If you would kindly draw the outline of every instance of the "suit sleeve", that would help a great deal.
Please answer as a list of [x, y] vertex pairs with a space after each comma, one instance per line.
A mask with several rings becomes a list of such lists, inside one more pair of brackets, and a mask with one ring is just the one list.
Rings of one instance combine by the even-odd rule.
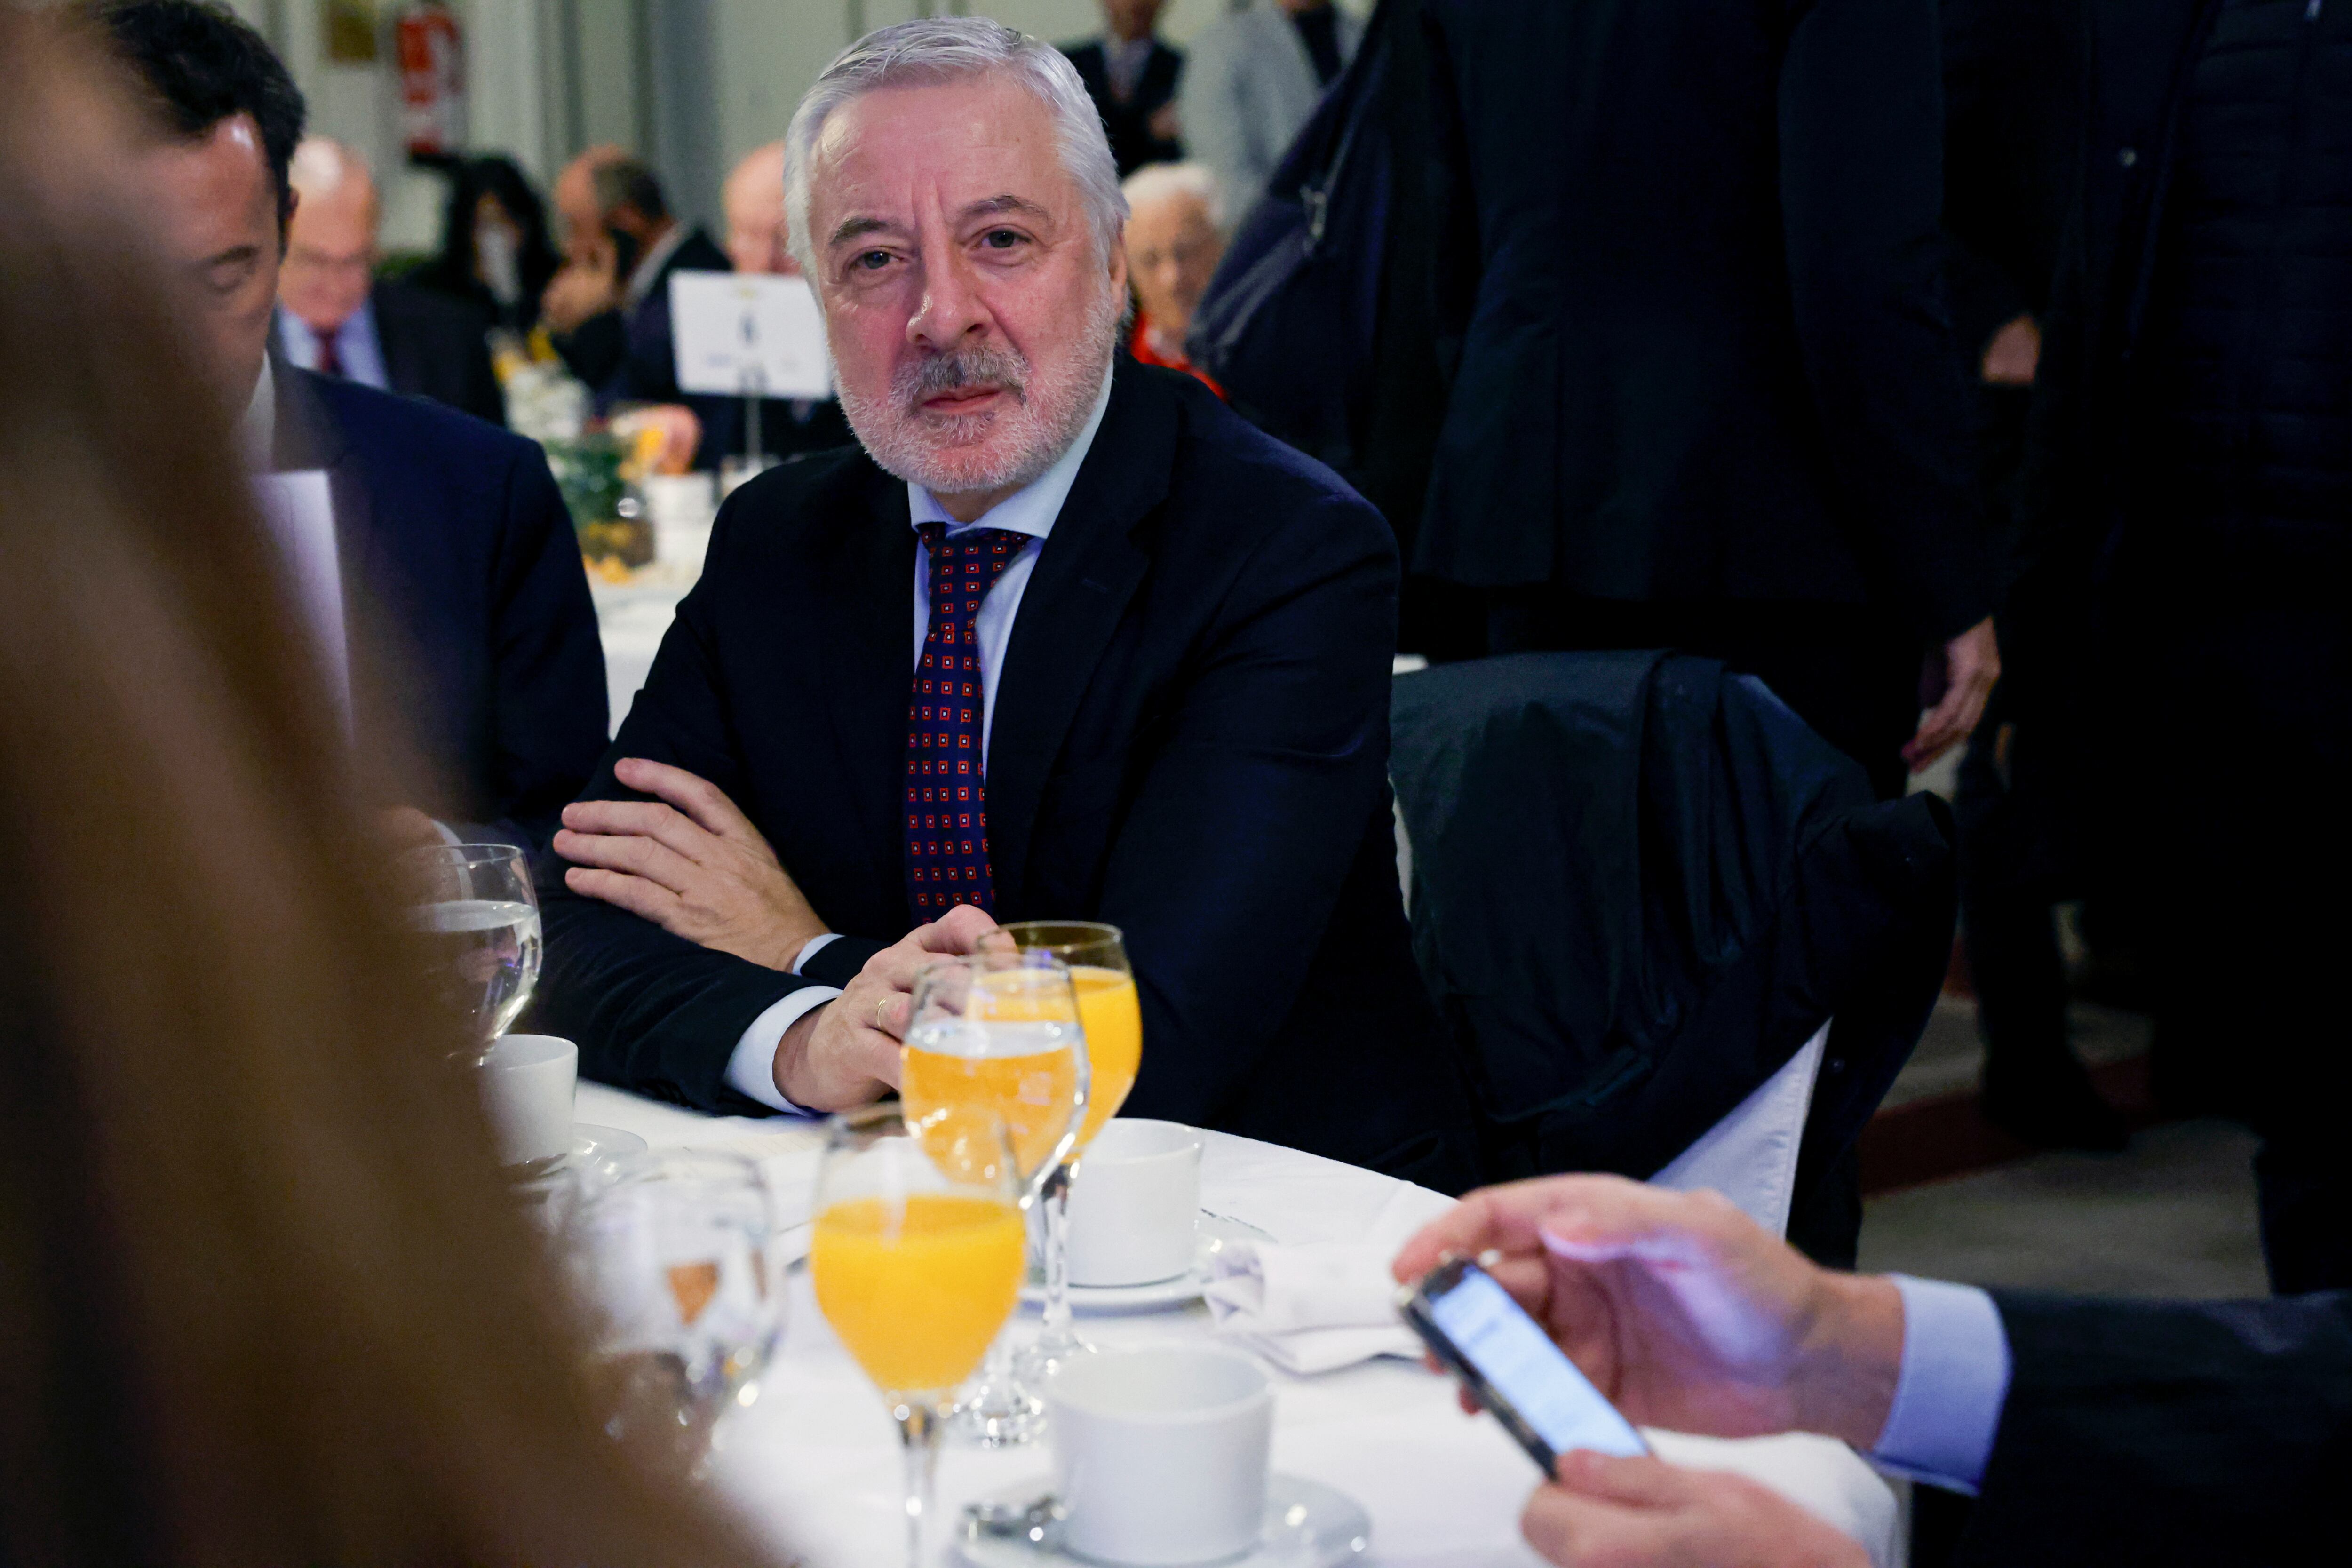
[[2314, 1544], [2336, 1537], [2342, 1478], [2352, 1457], [2352, 1295], [2337, 1293], [2231, 1303], [2090, 1300], [1996, 1293], [2014, 1365], [1994, 1448], [1960, 1552], [1962, 1562], [2024, 1568], [2045, 1563], [2223, 1564], [2285, 1563], [2310, 1559]]
[[1941, 232], [1941, 100], [1936, 14], [1932, 0], [1815, 0], [1795, 17], [1780, 79], [1780, 185], [1788, 268], [1801, 349], [1854, 542], [1877, 593], [1926, 643], [1944, 642], [1991, 613], [2000, 586], [1994, 550], [1973, 486], [1970, 389], [1945, 299]]
[[1378, 514], [1350, 495], [1328, 495], [1271, 533], [1239, 570], [1231, 599], [1151, 756], [1108, 859], [1101, 909], [1153, 963], [1139, 976], [1149, 1049], [1136, 1093], [1141, 1113], [1214, 1125], [1219, 1107], [1249, 1078], [1290, 1014], [1375, 813], [1385, 816], [1390, 658], [1394, 641], [1397, 571], [1392, 537]]
[[[583, 1075], [698, 1109], [727, 1114], [767, 1113], [726, 1083], [726, 1066], [745, 1031], [775, 1002], [819, 980], [795, 976], [693, 943], [614, 906], [572, 893], [562, 881], [568, 864], [550, 852], [541, 858], [538, 879], [545, 931], [545, 973], [539, 1013], [544, 1026], [579, 1044]], [[647, 800], [618, 784], [612, 768], [625, 755], [668, 763], [705, 777], [739, 801], [749, 798], [709, 650], [708, 601], [712, 574], [686, 597], [618, 735], [580, 798]], [[723, 511], [710, 552], [715, 563], [722, 553], [730, 517]]]
[[570, 516], [538, 447], [520, 443], [508, 481], [496, 576], [492, 632], [494, 813], [531, 846], [542, 845], [555, 829], [558, 814], [587, 781], [606, 742], [609, 721], [604, 664], [595, 616]]

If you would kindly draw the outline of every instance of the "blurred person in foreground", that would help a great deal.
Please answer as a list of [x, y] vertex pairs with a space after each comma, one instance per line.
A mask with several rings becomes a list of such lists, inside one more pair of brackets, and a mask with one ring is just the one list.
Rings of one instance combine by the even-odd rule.
[[278, 351], [293, 366], [409, 395], [425, 396], [496, 424], [504, 424], [504, 406], [487, 346], [490, 318], [471, 307], [402, 282], [375, 280], [381, 204], [375, 182], [365, 163], [351, 147], [314, 135], [298, 145], [289, 171], [295, 199], [278, 283]]
[[[444, 776], [434, 807], [460, 837], [530, 845], [544, 841], [560, 809], [589, 776], [609, 731], [601, 643], [572, 528], [539, 447], [460, 413], [291, 366], [268, 353], [287, 225], [298, 204], [289, 170], [305, 115], [300, 93], [259, 35], [222, 6], [197, 0], [110, 0], [70, 8], [116, 69], [147, 134], [122, 173], [143, 190], [152, 239], [201, 288], [188, 297], [186, 324], [203, 351], [218, 406], [240, 411], [212, 434], [262, 478], [274, 539], [355, 739], [389, 727], [421, 737]], [[382, 641], [397, 659], [398, 679], [373, 686], [352, 680], [353, 648]], [[436, 837], [433, 825], [412, 814], [408, 832]]]
[[1105, 29], [1099, 37], [1062, 45], [1104, 122], [1117, 168], [1122, 180], [1148, 163], [1176, 161], [1184, 155], [1176, 96], [1184, 63], [1183, 54], [1162, 42], [1156, 32], [1164, 0], [1100, 0]]
[[[1448, 1257], [1477, 1258], [1622, 1412], [1638, 1424], [1730, 1437], [1802, 1430], [1842, 1439], [1889, 1468], [1932, 1485], [1976, 1494], [1957, 1561], [2002, 1568], [2096, 1564], [2272, 1564], [2300, 1561], [2335, 1533], [2343, 1464], [2352, 1450], [2352, 1295], [2244, 1302], [2099, 1300], [1833, 1272], [1815, 1266], [1713, 1193], [1675, 1194], [1612, 1177], [1563, 1175], [1475, 1192], [1411, 1240], [1393, 1261], [1396, 1279], [1412, 1282]], [[1793, 1504], [1740, 1478], [1580, 1451], [1562, 1458], [1557, 1483], [1538, 1487], [1522, 1521], [1528, 1541], [1555, 1563], [1633, 1568], [1700, 1563], [1790, 1568], [1866, 1563], [1859, 1546]]]
[[[800, 263], [792, 256], [784, 193], [784, 149], [782, 141], [758, 147], [738, 163], [722, 187], [722, 206], [727, 226], [727, 252], [736, 272], [800, 277]], [[837, 398], [812, 399], [763, 398], [760, 438], [763, 453], [788, 460], [804, 453], [847, 446], [855, 440]], [[737, 447], [748, 449], [748, 429]]]
[[1808, 0], [1783, 12], [1731, 0], [1610, 0], [1533, 6], [1508, 0], [1424, 0], [1442, 176], [1430, 215], [1403, 215], [1438, 247], [1436, 333], [1453, 361], [1434, 460], [1414, 546], [1414, 570], [1492, 595], [1491, 650], [1676, 647], [1759, 677], [1823, 738], [1864, 765], [1882, 796], [1969, 736], [1999, 673], [1992, 613], [2005, 580], [1974, 489], [1969, 381], [1943, 299], [1937, 19], [1932, 0]]
[[1189, 324], [1223, 252], [1225, 216], [1213, 174], [1199, 163], [1151, 164], [1127, 177], [1121, 185], [1130, 210], [1124, 237], [1129, 277], [1139, 307], [1128, 346], [1138, 362], [1184, 371], [1223, 394], [1214, 382], [1191, 362], [1184, 350]]
[[462, 1031], [426, 1000], [389, 869], [376, 859], [334, 700], [249, 504], [240, 466], [210, 428], [234, 411], [195, 325], [218, 273], [162, 250], [131, 147], [152, 132], [110, 114], [102, 77], [41, 17], [0, 9], [0, 193], [15, 220], [0, 231], [0, 376], [14, 390], [0, 439], [0, 871], [7, 878], [0, 1044], [0, 1562], [46, 1568], [184, 1563], [415, 1564], [432, 1563], [753, 1563], [762, 1554], [698, 1502], [658, 1487], [601, 1432], [580, 1337], [534, 1233], [502, 1184], [472, 1084], [445, 1063]]
[[1362, 38], [1363, 22], [1327, 0], [1256, 0], [1217, 19], [1192, 40], [1178, 92], [1187, 156], [1212, 168], [1236, 222], [1253, 206], [1332, 81], [1352, 58]]
[[2340, 73], [2352, 50], [2352, 5], [2093, 1], [2082, 184], [2043, 336], [2026, 463], [2025, 533], [2034, 551], [2009, 612], [2032, 655], [2016, 742], [2054, 757], [2101, 919], [2118, 914], [2149, 978], [2151, 1088], [2168, 1114], [2242, 1117], [2263, 1139], [2255, 1162], [2264, 1258], [2276, 1291], [2352, 1288], [2352, 1160], [2343, 1132], [2352, 1079], [2340, 984], [2352, 938], [2352, 842], [2332, 821], [2336, 784], [2352, 764], [2352, 244], [2343, 222], [2352, 199], [2352, 96]]
[[560, 265], [549, 235], [543, 205], [523, 173], [509, 158], [491, 155], [464, 159], [452, 174], [437, 255], [408, 279], [413, 284], [477, 304], [499, 327], [528, 335], [538, 323], [541, 297]]
[[571, 371], [592, 390], [600, 415], [625, 402], [680, 405], [693, 409], [705, 431], [698, 463], [710, 468], [731, 446], [740, 400], [682, 393], [677, 383], [668, 281], [674, 271], [730, 271], [729, 257], [702, 228], [686, 225], [671, 213], [660, 178], [647, 163], [615, 150], [599, 147], [583, 154], [558, 177], [557, 201], [564, 218], [566, 261], [541, 300], [542, 317]]
[[794, 244], [824, 310], [845, 407], [863, 446], [772, 470], [738, 489], [720, 513], [708, 557], [600, 773], [553, 846], [572, 866], [544, 885], [551, 1025], [581, 1042], [585, 1071], [709, 1110], [834, 1110], [884, 1096], [896, 1085], [913, 976], [930, 953], [966, 949], [1003, 917], [1101, 919], [1122, 926], [1138, 977], [1148, 1048], [1129, 1110], [1248, 1134], [1456, 1190], [1466, 1179], [1466, 1101], [1408, 949], [1385, 773], [1397, 567], [1387, 525], [1328, 470], [1250, 428], [1196, 381], [1118, 354], [1127, 296], [1122, 199], [1100, 123], [1066, 57], [984, 18], [942, 18], [879, 29], [834, 60], [793, 118], [786, 175]]

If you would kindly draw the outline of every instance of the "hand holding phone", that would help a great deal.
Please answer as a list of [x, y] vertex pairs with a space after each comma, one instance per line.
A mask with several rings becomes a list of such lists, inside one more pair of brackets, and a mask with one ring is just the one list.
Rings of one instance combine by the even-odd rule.
[[1636, 1429], [1595, 1387], [1499, 1283], [1473, 1262], [1455, 1258], [1441, 1264], [1400, 1298], [1401, 1313], [1443, 1363], [1454, 1373], [1475, 1403], [1494, 1415], [1548, 1476], [1556, 1478], [1557, 1457], [1578, 1448], [1628, 1458], [1651, 1452]]

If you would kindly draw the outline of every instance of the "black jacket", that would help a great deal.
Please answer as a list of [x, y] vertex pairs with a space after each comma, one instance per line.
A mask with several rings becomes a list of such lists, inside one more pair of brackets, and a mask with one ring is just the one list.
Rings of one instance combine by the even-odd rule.
[[1614, 600], [1751, 600], [1876, 605], [1929, 642], [1949, 638], [1993, 608], [1998, 564], [1974, 503], [1966, 372], [1948, 321], [1941, 281], [1938, 50], [1931, 0], [1599, 0], [1570, 5], [1506, 0], [1426, 0], [1444, 176], [1437, 233], [1463, 237], [1440, 273], [1440, 312], [1460, 354], [1416, 550], [1416, 568], [1474, 587], [1549, 584]]
[[1103, 120], [1118, 174], [1123, 178], [1145, 163], [1181, 159], [1184, 151], [1180, 142], [1153, 135], [1150, 123], [1152, 116], [1175, 99], [1184, 55], [1155, 39], [1133, 96], [1123, 103], [1111, 95], [1105, 47], [1100, 39], [1061, 46], [1074, 66]]
[[1961, 1562], [2011, 1568], [2180, 1564], [2184, 1568], [2230, 1568], [2327, 1560], [2340, 1548], [2343, 1478], [2352, 1460], [2352, 1295], [2339, 1292], [2242, 1302], [2103, 1301], [1995, 1293], [2012, 1358], [2012, 1376], [1990, 1459], [1958, 1553]]
[[[1105, 417], [1024, 591], [994, 705], [987, 783], [988, 834], [999, 918], [1099, 918], [1122, 926], [1140, 984], [1146, 1048], [1129, 1110], [1264, 1138], [1455, 1190], [1468, 1180], [1463, 1094], [1412, 964], [1397, 880], [1386, 772], [1397, 568], [1389, 530], [1327, 470], [1253, 430], [1192, 377], [1120, 361]], [[823, 949], [806, 980], [700, 948], [542, 877], [548, 942], [547, 1023], [579, 1042], [588, 1075], [708, 1109], [753, 1110], [723, 1079], [740, 1036], [772, 1003], [814, 980], [838, 984], [869, 953], [911, 930], [901, 820], [916, 554], [905, 489], [855, 447], [779, 468], [739, 489], [721, 510], [701, 581], [685, 601], [609, 755], [663, 759], [716, 783], [765, 836], [820, 916], [850, 937]], [[587, 795], [623, 798], [607, 761]]]
[[394, 677], [384, 697], [405, 704], [395, 716], [369, 711], [364, 683], [355, 721], [363, 733], [389, 721], [423, 742], [449, 795], [426, 804], [471, 836], [532, 845], [552, 836], [558, 812], [584, 784], [609, 737], [606, 681], [595, 616], [571, 521], [541, 449], [532, 442], [431, 404], [279, 364], [275, 368], [278, 417], [276, 467], [324, 469], [329, 477], [346, 603], [375, 613]]
[[490, 319], [468, 303], [401, 282], [380, 282], [370, 295], [390, 389], [404, 395], [427, 397], [494, 424], [505, 424], [504, 400], [486, 346]]

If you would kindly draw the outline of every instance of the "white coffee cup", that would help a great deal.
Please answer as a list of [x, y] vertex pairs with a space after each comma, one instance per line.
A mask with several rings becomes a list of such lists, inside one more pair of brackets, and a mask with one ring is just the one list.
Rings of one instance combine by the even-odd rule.
[[1197, 1130], [1173, 1122], [1115, 1118], [1105, 1124], [1086, 1152], [1069, 1199], [1068, 1261], [1072, 1283], [1084, 1286], [1131, 1286], [1179, 1278], [1194, 1267], [1202, 1141]]
[[509, 1165], [542, 1163], [570, 1152], [578, 1051], [573, 1042], [549, 1036], [507, 1035], [491, 1043], [479, 1073], [480, 1087], [500, 1162]]
[[1255, 1361], [1235, 1352], [1210, 1346], [1172, 1345], [1079, 1356], [1066, 1363], [1045, 1386], [1057, 1496], [1065, 1510], [1064, 1543], [1075, 1555], [1127, 1568], [1161, 1568], [1218, 1562], [1243, 1554], [1261, 1540], [1265, 1525], [1273, 1412], [1271, 1382]]

